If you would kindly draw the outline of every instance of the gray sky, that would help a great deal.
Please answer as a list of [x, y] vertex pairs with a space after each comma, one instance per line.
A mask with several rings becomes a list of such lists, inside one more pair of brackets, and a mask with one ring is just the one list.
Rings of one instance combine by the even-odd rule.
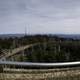
[[42, 33], [40, 34], [46, 33], [50, 33], [57, 34], [55, 33], [66, 34], [80, 34], [80, 0], [0, 0], [0, 34], [4, 34], [17, 33], [24, 33], [25, 31], [25, 27], [27, 28], [27, 32], [30, 34], [34, 34], [39, 33], [37, 34]]

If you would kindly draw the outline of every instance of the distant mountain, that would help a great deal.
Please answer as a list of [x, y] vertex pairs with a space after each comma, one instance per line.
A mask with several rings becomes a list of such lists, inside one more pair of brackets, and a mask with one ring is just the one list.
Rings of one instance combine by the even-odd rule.
[[25, 35], [23, 34], [0, 34], [0, 38], [11, 38], [9, 37], [13, 38], [18, 37], [23, 37]]
[[57, 34], [59, 35], [55, 35], [61, 38], [67, 38], [68, 40], [68, 38], [72, 39], [76, 39], [80, 40], [80, 34]]
[[[64, 38], [69, 39], [67, 38], [74, 39], [79, 39], [80, 41], [80, 34], [51, 34], [52, 36], [56, 36], [60, 38]], [[25, 35], [23, 34], [0, 34], [0, 38], [8, 38], [13, 37], [11, 38], [19, 37], [23, 37]], [[41, 35], [42, 35], [42, 34], [41, 33]], [[44, 35], [44, 34], [43, 33], [43, 35]]]

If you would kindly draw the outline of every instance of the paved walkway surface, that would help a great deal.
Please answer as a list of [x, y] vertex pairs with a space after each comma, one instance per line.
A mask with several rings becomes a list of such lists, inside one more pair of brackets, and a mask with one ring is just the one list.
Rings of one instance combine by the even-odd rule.
[[28, 69], [24, 70], [26, 69], [20, 70], [22, 69], [17, 69], [17, 71], [15, 70], [11, 70], [14, 72], [9, 72], [9, 69], [5, 69], [7, 70], [2, 73], [0, 73], [0, 80], [80, 80], [80, 68], [71, 69], [67, 68], [66, 69], [64, 68], [62, 69], [36, 69], [30, 70], [32, 69]]

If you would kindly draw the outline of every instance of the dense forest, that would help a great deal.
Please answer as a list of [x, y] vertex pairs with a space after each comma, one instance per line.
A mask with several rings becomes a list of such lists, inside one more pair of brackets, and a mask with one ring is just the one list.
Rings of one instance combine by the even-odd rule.
[[23, 61], [28, 62], [26, 61], [31, 62], [63, 62], [76, 61], [80, 61], [80, 41], [78, 40], [74, 40], [69, 38], [65, 39], [67, 38], [61, 38], [56, 36], [48, 35], [33, 35], [35, 36], [30, 35], [28, 36], [26, 36], [18, 38], [19, 37], [11, 38], [12, 37], [8, 38], [0, 39], [0, 54], [2, 54], [1, 50], [2, 51], [4, 49], [13, 49], [19, 47], [23, 45], [26, 45], [34, 43], [39, 43], [39, 45], [37, 45], [31, 48], [25, 50], [24, 53], [25, 56], [22, 56], [22, 54], [15, 56], [14, 55], [14, 60], [17, 61]]
[[57, 36], [47, 35], [25, 35], [27, 36], [19, 37], [14, 37], [4, 38], [0, 38], [0, 49], [7, 49], [14, 48], [24, 45], [35, 43], [40, 42], [52, 41], [56, 40], [55, 41], [62, 39], [63, 40], [65, 38], [58, 38]]

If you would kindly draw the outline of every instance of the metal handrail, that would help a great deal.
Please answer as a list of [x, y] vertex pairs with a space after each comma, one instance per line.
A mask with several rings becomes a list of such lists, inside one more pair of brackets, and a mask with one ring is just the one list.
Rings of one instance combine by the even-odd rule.
[[31, 67], [62, 67], [75, 66], [79, 66], [80, 65], [80, 61], [72, 62], [66, 62], [54, 63], [41, 63], [29, 62], [19, 62], [7, 61], [0, 61], [0, 65], [13, 65], [18, 66]]

